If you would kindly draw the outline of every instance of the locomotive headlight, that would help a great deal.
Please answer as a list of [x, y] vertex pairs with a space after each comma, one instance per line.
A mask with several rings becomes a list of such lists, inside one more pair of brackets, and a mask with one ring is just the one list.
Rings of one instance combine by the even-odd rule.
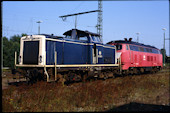
[[42, 56], [40, 54], [40, 57], [39, 62], [42, 63]]

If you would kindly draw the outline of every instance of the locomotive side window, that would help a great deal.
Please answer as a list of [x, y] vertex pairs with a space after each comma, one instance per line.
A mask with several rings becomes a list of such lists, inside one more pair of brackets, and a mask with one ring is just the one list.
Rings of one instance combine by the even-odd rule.
[[100, 38], [96, 36], [94, 36], [92, 35], [91, 37], [94, 42], [101, 42]]
[[93, 41], [97, 41], [96, 37], [92, 36], [91, 36]]
[[139, 50], [138, 46], [136, 46], [130, 45], [130, 50], [139, 51]]
[[98, 36], [97, 38], [98, 42], [101, 42], [100, 38]]
[[65, 38], [70, 39], [71, 39], [71, 36], [67, 35], [66, 36]]
[[83, 41], [87, 41], [89, 39], [85, 36], [81, 37], [79, 37], [79, 40]]
[[140, 51], [151, 53], [154, 53], [159, 54], [159, 50], [155, 49], [152, 49], [139, 47]]
[[148, 49], [150, 50], [148, 51], [152, 53], [152, 49]]
[[158, 54], [161, 54], [160, 50], [158, 50]]
[[148, 48], [145, 49], [147, 50], [145, 51], [150, 52]]
[[144, 52], [144, 48], [140, 47], [139, 46], [139, 51], [140, 51]]
[[132, 49], [133, 51], [133, 46], [131, 45], [129, 45], [131, 51]]
[[134, 46], [135, 50], [135, 51], [139, 51], [139, 50], [138, 46]]
[[158, 54], [159, 53], [158, 50], [154, 49], [153, 50], [152, 49], [153, 53], [157, 53]]
[[144, 52], [147, 52], [147, 48], [144, 48]]
[[126, 50], [128, 50], [128, 45], [126, 45]]
[[122, 48], [122, 45], [116, 45], [116, 49], [119, 50], [123, 49]]
[[[154, 49], [151, 48], [139, 47], [135, 45], [129, 45], [129, 49], [134, 51], [138, 51], [152, 53], [161, 54], [160, 50], [159, 50], [152, 48]], [[128, 51], [128, 46], [126, 44], [126, 48]]]
[[158, 53], [158, 50], [156, 50], [156, 53]]

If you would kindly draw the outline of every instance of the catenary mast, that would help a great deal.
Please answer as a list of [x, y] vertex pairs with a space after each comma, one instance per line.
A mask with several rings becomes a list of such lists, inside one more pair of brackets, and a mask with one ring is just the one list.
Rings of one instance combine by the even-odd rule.
[[100, 34], [100, 38], [103, 43], [102, 37], [103, 35], [103, 31], [102, 33], [103, 29], [102, 30], [103, 27], [102, 22], [103, 24], [103, 20], [102, 15], [103, 17], [102, 12], [102, 0], [98, 0], [98, 11], [99, 9], [98, 15], [97, 28], [97, 33]]

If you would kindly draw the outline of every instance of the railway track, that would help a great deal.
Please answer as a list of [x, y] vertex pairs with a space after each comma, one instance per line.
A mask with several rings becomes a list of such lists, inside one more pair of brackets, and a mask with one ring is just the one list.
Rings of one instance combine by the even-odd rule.
[[[25, 76], [20, 74], [22, 73], [18, 73], [14, 75], [10, 73], [12, 72], [3, 72], [2, 77], [2, 89], [6, 89], [9, 85], [13, 85], [18, 86], [25, 84], [28, 85], [35, 84], [40, 81], [42, 81], [46, 82], [46, 80], [40, 79], [41, 80], [31, 81], [33, 79], [29, 79], [25, 77], [23, 77]], [[60, 83], [64, 85], [64, 84], [66, 85], [70, 85], [76, 83], [86, 82], [99, 80], [114, 79], [118, 77], [135, 76], [145, 75], [149, 75], [151, 74], [153, 75], [159, 73], [168, 73], [168, 71], [169, 67], [167, 68], [165, 70], [165, 68], [161, 70], [156, 73], [150, 72], [145, 72], [142, 74], [131, 74], [129, 73], [128, 75], [126, 74], [121, 75], [119, 74], [113, 76], [109, 76], [109, 75], [106, 77], [107, 76], [99, 78], [93, 77], [89, 79], [86, 79], [84, 82], [83, 80], [75, 81], [66, 82], [66, 80], [65, 79], [61, 77], [59, 77], [63, 79], [61, 79], [57, 81], [52, 81], [48, 83], [54, 82], [59, 83], [60, 85]], [[99, 76], [103, 76], [105, 75], [101, 75]]]

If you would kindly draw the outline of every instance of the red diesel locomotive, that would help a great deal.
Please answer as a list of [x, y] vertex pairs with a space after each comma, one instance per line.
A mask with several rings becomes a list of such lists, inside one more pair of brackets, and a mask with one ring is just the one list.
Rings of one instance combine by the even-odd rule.
[[162, 55], [160, 51], [160, 50], [153, 46], [147, 45], [146, 45], [139, 43], [131, 41], [132, 39], [131, 37], [128, 41], [125, 37], [125, 40], [121, 40], [113, 41], [108, 42], [107, 44], [115, 45], [117, 50], [117, 55], [118, 53], [121, 57], [122, 73], [123, 74], [129, 74], [127, 73], [134, 74], [143, 73], [147, 71], [156, 72], [162, 68], [163, 64], [162, 59]]

